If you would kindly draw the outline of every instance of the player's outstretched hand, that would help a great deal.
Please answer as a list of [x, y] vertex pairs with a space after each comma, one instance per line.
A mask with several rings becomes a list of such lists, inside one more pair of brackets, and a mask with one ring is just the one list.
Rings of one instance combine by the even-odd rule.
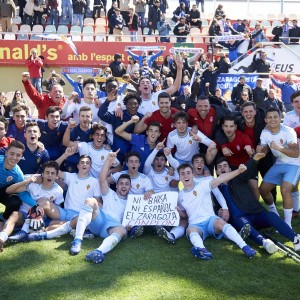
[[239, 168], [240, 173], [242, 173], [246, 171], [247, 169], [247, 168], [244, 164], [240, 164], [238, 170]]

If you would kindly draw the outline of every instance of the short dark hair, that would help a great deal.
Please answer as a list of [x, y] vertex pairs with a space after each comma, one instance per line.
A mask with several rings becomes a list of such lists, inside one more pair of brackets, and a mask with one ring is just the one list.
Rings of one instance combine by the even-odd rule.
[[4, 116], [0, 116], [0, 122], [4, 123], [5, 132], [6, 131], [7, 131], [9, 123], [9, 122]]
[[79, 116], [81, 112], [90, 111], [92, 115], [92, 109], [90, 107], [86, 106], [82, 106], [79, 111]]
[[236, 126], [237, 124], [236, 117], [233, 115], [226, 115], [228, 116], [224, 116], [222, 120], [222, 124], [226, 123], [224, 122], [227, 121], [233, 121]]
[[61, 115], [61, 111], [59, 107], [57, 106], [51, 106], [47, 108], [46, 113], [47, 118], [49, 116], [47, 115], [57, 112], [58, 110]]
[[85, 159], [83, 158], [88, 158], [92, 164], [92, 160], [90, 156], [86, 154], [82, 154], [79, 158], [78, 162], [79, 164], [80, 160]]
[[107, 128], [101, 124], [100, 123], [96, 123], [94, 124], [93, 125], [91, 129], [91, 134], [93, 135], [95, 134], [97, 130], [104, 130], [106, 136], [107, 132]]
[[15, 140], [11, 142], [8, 146], [6, 151], [7, 151], [11, 148], [14, 147], [20, 149], [24, 152], [25, 151], [25, 147], [23, 143], [19, 141]]
[[12, 109], [13, 114], [15, 113], [23, 110], [27, 112], [29, 111], [29, 107], [23, 104], [19, 104], [14, 107]]
[[246, 107], [253, 106], [253, 107], [256, 111], [256, 104], [254, 102], [250, 101], [247, 101], [243, 103], [241, 107], [241, 109], [242, 111], [244, 107]]
[[299, 90], [295, 92], [290, 96], [291, 103], [293, 103], [293, 101], [296, 97], [300, 96], [300, 90]]
[[266, 111], [265, 117], [266, 116], [267, 116], [268, 113], [273, 112], [277, 112], [280, 117], [281, 113], [279, 109], [275, 107], [269, 107]]
[[28, 129], [26, 128], [37, 126], [38, 128], [38, 126], [37, 122], [31, 122], [33, 121], [26, 123], [25, 127], [25, 131]]
[[45, 169], [48, 168], [54, 168], [56, 171], [58, 175], [59, 169], [59, 164], [55, 161], [51, 160], [46, 162], [45, 162], [42, 167], [42, 173], [44, 173]]
[[179, 174], [182, 169], [189, 168], [192, 170], [193, 170], [192, 166], [188, 163], [184, 163], [178, 166], [180, 167], [177, 168], [178, 174]]
[[148, 126], [148, 128], [147, 130], [152, 126], [160, 128], [158, 129], [161, 130], [161, 126], [160, 122], [156, 121], [151, 121]]
[[192, 157], [192, 161], [191, 159], [193, 165], [194, 161], [195, 160], [198, 158], [202, 158], [204, 161], [205, 162], [206, 162], [205, 158], [205, 154], [201, 153], [196, 153], [198, 154], [194, 154]]
[[134, 156], [138, 157], [138, 158], [141, 163], [141, 157], [139, 152], [133, 151], [131, 152], [130, 152], [126, 154], [126, 159], [125, 160], [127, 163], [130, 157]]
[[124, 97], [123, 102], [125, 106], [126, 106], [129, 100], [132, 99], [136, 99], [139, 105], [141, 104], [142, 100], [139, 94], [135, 92], [130, 92], [132, 93], [129, 93]]
[[227, 158], [222, 156], [223, 157], [219, 157], [215, 162], [215, 168], [217, 168], [217, 165], [223, 162], [227, 162], [229, 165]]
[[209, 101], [209, 98], [206, 96], [199, 96], [197, 99], [197, 101], [202, 101], [206, 100]]
[[93, 84], [95, 88], [97, 87], [97, 83], [95, 79], [96, 78], [88, 77], [90, 78], [86, 78], [83, 82], [83, 88], [88, 84]]
[[183, 111], [179, 111], [177, 112], [173, 115], [173, 119], [174, 123], [176, 122], [180, 119], [182, 119], [186, 121], [187, 123], [189, 119], [189, 115], [185, 112]]
[[163, 157], [166, 161], [167, 159], [163, 151], [158, 151], [156, 155], [155, 154], [155, 159], [157, 157], [158, 158], [159, 157]]
[[160, 99], [163, 98], [168, 98], [171, 102], [171, 96], [166, 92], [161, 92], [158, 96], [158, 103]]
[[127, 174], [121, 174], [118, 179], [117, 181], [117, 185], [118, 183], [121, 179], [128, 179], [130, 182], [131, 184], [131, 179], [129, 175]]

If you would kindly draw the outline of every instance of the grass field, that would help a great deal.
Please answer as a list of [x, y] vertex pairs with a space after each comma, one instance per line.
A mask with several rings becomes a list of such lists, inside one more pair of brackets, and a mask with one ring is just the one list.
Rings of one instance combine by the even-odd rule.
[[[219, 241], [209, 238], [205, 243], [206, 247], [213, 253], [213, 260], [205, 261], [194, 258], [190, 253], [191, 243], [185, 238], [180, 239], [176, 245], [171, 246], [152, 234], [150, 230], [146, 230], [146, 234], [135, 240], [128, 239], [118, 245], [106, 258], [102, 264], [96, 265], [85, 261], [85, 254], [97, 247], [101, 242], [100, 238], [84, 241], [82, 252], [76, 256], [70, 256], [68, 252], [72, 240], [70, 236], [61, 237], [55, 240], [18, 244], [6, 244], [3, 252], [0, 256], [0, 264], [1, 276], [0, 291], [1, 299], [146, 299], [279, 299], [299, 299], [299, 279], [300, 265], [280, 252], [270, 255], [264, 250], [251, 243], [257, 251], [257, 255], [252, 259], [247, 259], [239, 248], [225, 239]], [[294, 229], [299, 232], [299, 220], [293, 221]], [[286, 242], [287, 246], [293, 244], [277, 235], [277, 239]]]

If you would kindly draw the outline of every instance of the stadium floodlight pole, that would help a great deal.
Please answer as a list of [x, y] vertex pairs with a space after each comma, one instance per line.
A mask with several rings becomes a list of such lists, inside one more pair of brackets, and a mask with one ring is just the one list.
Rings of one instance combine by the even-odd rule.
[[288, 257], [292, 258], [295, 261], [299, 263], [300, 263], [300, 255], [288, 247], [286, 246], [282, 243], [276, 240], [274, 237], [267, 233], [265, 233], [265, 237], [273, 241], [276, 245], [278, 249], [279, 250], [283, 253]]

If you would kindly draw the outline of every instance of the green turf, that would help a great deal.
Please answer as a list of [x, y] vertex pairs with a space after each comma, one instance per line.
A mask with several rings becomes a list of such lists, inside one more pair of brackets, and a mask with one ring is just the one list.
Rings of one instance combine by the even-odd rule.
[[[101, 242], [100, 238], [84, 241], [82, 252], [76, 256], [70, 256], [68, 252], [72, 238], [67, 236], [53, 240], [20, 244], [6, 244], [4, 252], [0, 254], [1, 279], [0, 288], [1, 299], [146, 299], [279, 299], [299, 299], [299, 279], [300, 265], [281, 253], [270, 255], [263, 250], [250, 243], [257, 251], [257, 255], [252, 259], [247, 259], [239, 248], [225, 239], [219, 241], [209, 238], [205, 243], [206, 247], [213, 253], [213, 260], [205, 261], [194, 258], [190, 253], [191, 244], [186, 238], [182, 238], [173, 246], [167, 244], [148, 230], [145, 235], [135, 240], [128, 239], [121, 243], [110, 253], [106, 257], [102, 264], [96, 265], [85, 261], [85, 254], [98, 246]], [[295, 230], [299, 229], [299, 219], [293, 222]], [[277, 235], [276, 237], [290, 246], [293, 245]]]

